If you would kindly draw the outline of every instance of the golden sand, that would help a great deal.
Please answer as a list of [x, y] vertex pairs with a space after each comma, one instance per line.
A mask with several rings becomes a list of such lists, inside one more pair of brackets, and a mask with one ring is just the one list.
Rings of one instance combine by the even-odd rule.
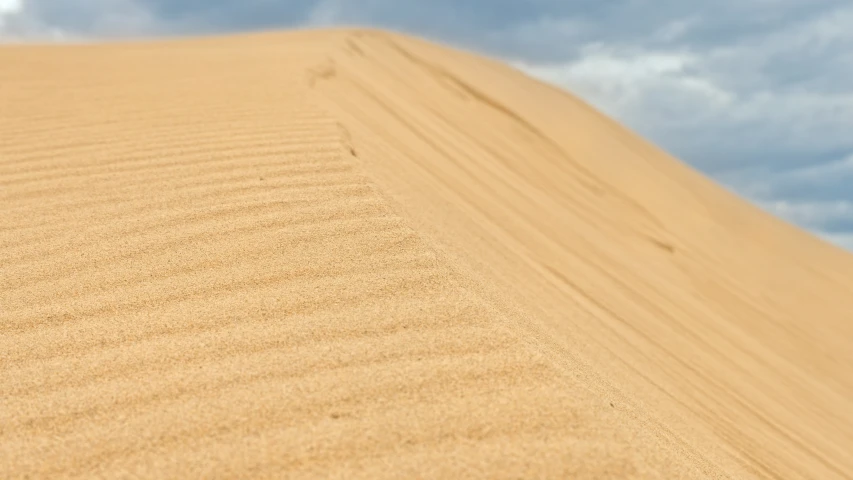
[[0, 478], [707, 478], [850, 478], [853, 462], [853, 256], [755, 208], [579, 100], [494, 61], [402, 35], [370, 30], [325, 30], [73, 46], [13, 46], [0, 48]]

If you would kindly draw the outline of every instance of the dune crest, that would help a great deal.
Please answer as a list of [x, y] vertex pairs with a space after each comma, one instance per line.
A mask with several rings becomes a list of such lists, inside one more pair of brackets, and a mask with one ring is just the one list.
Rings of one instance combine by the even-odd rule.
[[541, 84], [498, 62], [398, 34], [367, 30], [328, 30], [93, 45], [0, 47], [0, 132], [0, 371], [0, 477], [261, 478], [291, 476], [390, 478], [848, 478], [853, 470], [853, 323], [853, 256], [758, 210], [565, 92]]

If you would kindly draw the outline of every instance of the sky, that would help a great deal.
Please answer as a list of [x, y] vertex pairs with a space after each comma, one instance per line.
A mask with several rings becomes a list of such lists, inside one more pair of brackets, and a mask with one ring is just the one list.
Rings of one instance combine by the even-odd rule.
[[280, 28], [349, 25], [382, 27], [418, 35], [505, 60], [529, 74], [572, 91], [658, 145], [767, 210], [853, 251], [853, 2], [847, 0], [275, 0], [0, 0], [0, 42], [100, 40], [134, 37], [227, 33]]

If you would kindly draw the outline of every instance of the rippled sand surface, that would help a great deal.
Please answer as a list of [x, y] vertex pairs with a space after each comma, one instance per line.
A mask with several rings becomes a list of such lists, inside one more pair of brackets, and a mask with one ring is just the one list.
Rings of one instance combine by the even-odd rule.
[[569, 94], [549, 87], [495, 61], [402, 35], [370, 30], [320, 30], [93, 45], [0, 47], [0, 478], [814, 478], [850, 478], [853, 464], [853, 256], [756, 209]]

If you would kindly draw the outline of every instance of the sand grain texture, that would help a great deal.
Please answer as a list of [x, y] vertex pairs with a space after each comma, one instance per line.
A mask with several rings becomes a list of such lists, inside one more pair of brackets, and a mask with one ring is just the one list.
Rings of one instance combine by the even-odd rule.
[[853, 455], [853, 256], [756, 209], [567, 93], [545, 86], [500, 63], [402, 35], [366, 30], [328, 30], [93, 45], [0, 47], [0, 438], [0, 478], [469, 478], [851, 478]]

